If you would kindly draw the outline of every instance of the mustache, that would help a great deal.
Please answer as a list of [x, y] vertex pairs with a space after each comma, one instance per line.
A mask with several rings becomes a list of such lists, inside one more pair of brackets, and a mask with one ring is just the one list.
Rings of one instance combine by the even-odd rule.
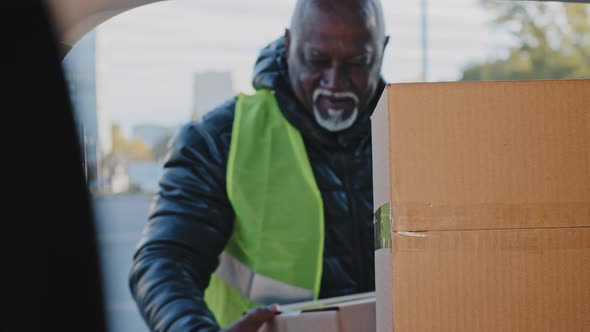
[[321, 96], [339, 98], [351, 98], [357, 105], [359, 101], [359, 100], [358, 96], [353, 92], [348, 91], [342, 92], [333, 92], [326, 89], [319, 88], [314, 90], [313, 95], [313, 102], [315, 103]]

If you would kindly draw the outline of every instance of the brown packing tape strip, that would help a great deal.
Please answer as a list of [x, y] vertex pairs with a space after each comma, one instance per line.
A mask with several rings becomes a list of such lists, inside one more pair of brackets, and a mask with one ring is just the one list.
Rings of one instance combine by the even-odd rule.
[[590, 227], [574, 227], [572, 228], [519, 229], [495, 230], [451, 231], [407, 232], [395, 232], [393, 236], [393, 253], [408, 251], [435, 251], [440, 253], [447, 251], [460, 251], [476, 253], [480, 251], [527, 251], [533, 254], [541, 254], [545, 251], [590, 249]]
[[466, 205], [435, 205], [424, 203], [414, 203], [392, 204], [391, 214], [393, 231], [421, 231], [454, 230], [477, 230], [510, 229], [546, 228], [565, 227], [579, 227], [590, 226], [590, 201], [588, 202], [561, 203], [517, 204], [488, 204]]

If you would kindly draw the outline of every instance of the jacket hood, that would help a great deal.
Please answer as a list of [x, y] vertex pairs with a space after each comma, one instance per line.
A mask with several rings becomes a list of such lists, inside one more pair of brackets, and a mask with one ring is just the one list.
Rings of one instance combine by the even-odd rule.
[[284, 37], [280, 37], [280, 38], [268, 45], [260, 51], [259, 55], [255, 64], [252, 84], [255, 89], [259, 89], [263, 88], [274, 89], [277, 81], [279, 79], [288, 77], [287, 68], [285, 58], [285, 44]]

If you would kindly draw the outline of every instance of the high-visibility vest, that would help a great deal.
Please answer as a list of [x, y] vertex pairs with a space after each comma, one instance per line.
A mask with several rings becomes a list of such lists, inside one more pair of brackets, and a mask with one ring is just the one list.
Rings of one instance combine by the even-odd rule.
[[239, 95], [237, 99], [226, 175], [228, 196], [236, 216], [232, 235], [220, 258], [220, 264], [212, 276], [205, 294], [205, 300], [220, 325], [224, 327], [237, 320], [246, 312], [255, 307], [274, 303], [281, 304], [318, 299], [322, 271], [324, 240], [324, 222], [323, 201], [312, 170], [301, 135], [286, 119], [280, 111], [272, 90], [260, 89], [253, 95]]

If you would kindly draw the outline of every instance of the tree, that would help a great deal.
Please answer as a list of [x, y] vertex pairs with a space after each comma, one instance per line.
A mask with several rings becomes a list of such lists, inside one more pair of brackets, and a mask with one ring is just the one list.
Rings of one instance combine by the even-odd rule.
[[125, 153], [127, 145], [127, 140], [123, 134], [119, 125], [115, 124], [113, 124], [111, 128], [112, 149], [111, 153], [116, 155], [119, 154], [123, 155]]
[[510, 80], [584, 78], [590, 76], [590, 11], [588, 5], [567, 3], [522, 2], [482, 0], [481, 4], [486, 8], [494, 12], [495, 17], [491, 24], [497, 27], [506, 28], [517, 40], [517, 45], [510, 49], [506, 57], [470, 65], [464, 70], [461, 80]]
[[154, 154], [147, 144], [139, 138], [136, 137], [130, 140], [125, 137], [122, 132], [120, 126], [115, 124], [113, 125], [111, 130], [112, 138], [112, 149], [111, 156], [108, 157], [109, 160], [119, 158], [129, 161], [154, 161]]
[[126, 151], [126, 155], [129, 161], [153, 161], [154, 159], [153, 153], [149, 146], [142, 140], [136, 137], [132, 139], [127, 143]]

